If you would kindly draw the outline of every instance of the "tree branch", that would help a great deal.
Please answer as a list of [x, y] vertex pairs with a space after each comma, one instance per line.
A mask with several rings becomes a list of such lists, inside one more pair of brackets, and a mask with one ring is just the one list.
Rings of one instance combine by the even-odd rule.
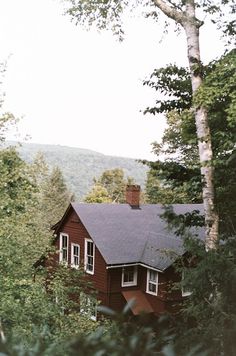
[[[184, 13], [184, 12], [179, 11], [178, 12], [177, 7], [173, 7], [171, 6], [167, 3], [162, 0], [153, 0], [155, 4], [164, 14], [178, 23], [182, 25], [185, 18]], [[172, 4], [171, 2], [168, 3]]]

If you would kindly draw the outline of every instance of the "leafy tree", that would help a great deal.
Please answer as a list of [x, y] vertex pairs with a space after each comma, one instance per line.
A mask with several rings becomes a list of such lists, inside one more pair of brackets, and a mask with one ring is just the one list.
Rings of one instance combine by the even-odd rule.
[[[169, 66], [157, 70], [153, 73], [150, 80], [144, 83], [167, 95], [163, 101], [157, 101], [155, 107], [148, 107], [147, 111], [158, 113], [164, 112], [167, 116], [168, 127], [165, 131], [161, 144], [154, 144], [154, 149], [158, 156], [166, 158], [150, 164], [151, 170], [161, 181], [164, 188], [185, 192], [187, 196], [186, 202], [201, 202], [201, 178], [199, 172], [199, 166], [197, 148], [197, 141], [194, 123], [194, 118], [191, 112], [192, 91], [190, 85], [190, 74], [187, 69], [174, 66]], [[235, 84], [236, 52], [233, 50], [217, 61], [214, 61], [204, 69], [204, 84], [196, 95], [194, 100], [199, 101], [207, 108], [212, 138], [213, 158], [215, 173], [215, 191], [217, 207], [220, 218], [220, 233], [229, 236], [235, 233], [236, 222], [235, 213], [236, 209], [234, 200], [229, 197], [236, 194], [235, 169], [235, 160], [234, 156], [236, 131], [235, 112], [235, 98], [236, 88]]]
[[[110, 322], [106, 321], [95, 331], [91, 331], [88, 335], [82, 334], [76, 335], [75, 337], [66, 339], [63, 344], [52, 344], [51, 346], [41, 337], [32, 349], [30, 349], [30, 355], [72, 355], [93, 355], [97, 354], [102, 355], [112, 355], [116, 356], [127, 355], [136, 355], [153, 356], [160, 352], [161, 356], [170, 354], [175, 355], [174, 348], [167, 343], [171, 338], [171, 334], [162, 326], [166, 326], [167, 322], [165, 318], [153, 320], [146, 316], [142, 316], [134, 323], [130, 317], [130, 304], [127, 304], [122, 313], [118, 314], [107, 308], [103, 311], [111, 320]], [[17, 345], [8, 343], [4, 345], [0, 345], [0, 350], [7, 356], [14, 355], [14, 350]], [[28, 355], [29, 348], [18, 342], [17, 348], [21, 350], [21, 354]], [[155, 337], [158, 332], [158, 338]], [[181, 355], [187, 356], [185, 353]]]
[[112, 201], [110, 197], [106, 188], [101, 185], [97, 183], [95, 183], [90, 192], [85, 196], [84, 201], [84, 202], [89, 203], [111, 203]]
[[185, 288], [192, 291], [192, 293], [184, 304], [178, 322], [175, 329], [176, 333], [176, 345], [181, 353], [182, 352], [200, 344], [203, 350], [209, 355], [222, 355], [233, 356], [235, 353], [236, 341], [234, 337], [236, 330], [236, 243], [235, 239], [229, 239], [215, 250], [206, 252], [202, 243], [198, 243], [193, 240], [186, 241], [186, 247], [193, 253], [197, 262], [197, 266], [190, 268], [179, 266], [179, 270], [184, 270], [184, 280]]
[[[205, 23], [197, 17], [196, 9], [200, 8], [200, 13], [211, 17], [213, 23], [217, 23], [226, 36], [235, 35], [235, 30], [234, 26], [235, 22], [234, 15], [235, 12], [234, 1], [230, 0], [215, 2], [213, 3], [206, 0], [188, 0], [184, 1], [142, 0], [130, 2], [125, 0], [123, 1], [112, 0], [108, 2], [87, 0], [82, 2], [78, 0], [67, 0], [71, 5], [68, 10], [69, 15], [78, 22], [88, 26], [95, 24], [99, 29], [112, 28], [117, 34], [122, 34], [121, 17], [122, 13], [127, 9], [132, 9], [140, 4], [147, 10], [145, 15], [157, 19], [159, 11], [169, 19], [173, 20], [185, 32], [187, 44], [187, 52], [191, 77], [191, 87], [194, 96], [203, 82], [201, 58], [200, 56], [199, 29]], [[199, 156], [201, 168], [202, 185], [205, 214], [206, 236], [206, 249], [214, 248], [218, 239], [218, 222], [219, 220], [215, 204], [213, 177], [214, 170], [210, 128], [209, 128], [207, 112], [206, 108], [200, 103], [193, 101], [191, 106], [194, 114], [196, 128]], [[228, 15], [232, 15], [232, 19]]]
[[[160, 179], [160, 171], [157, 170], [153, 161], [150, 165], [151, 166], [149, 172], [147, 173], [147, 177], [145, 189], [145, 197], [147, 203], [156, 204], [160, 204], [193, 203], [193, 201], [189, 197], [188, 190], [188, 186], [186, 182], [180, 186], [174, 187], [163, 179]], [[197, 200], [195, 198], [195, 203]]]
[[94, 178], [94, 186], [91, 192], [85, 197], [84, 201], [89, 202], [94, 202], [105, 203], [109, 202], [116, 203], [125, 203], [125, 191], [127, 184], [133, 184], [134, 181], [133, 178], [128, 177], [126, 180], [123, 169], [118, 168], [114, 168], [116, 169], [108, 170], [104, 171], [98, 179]]
[[170, 226], [176, 233], [184, 238], [184, 243], [187, 253], [180, 259], [175, 262], [175, 268], [184, 278], [176, 283], [172, 284], [172, 288], [177, 289], [181, 288], [190, 292], [190, 295], [185, 299], [179, 312], [175, 316], [174, 322], [171, 326], [173, 336], [173, 343], [177, 354], [187, 354], [197, 350], [197, 354], [234, 356], [236, 344], [232, 335], [235, 335], [236, 329], [236, 282], [236, 242], [235, 237], [230, 237], [222, 243], [215, 249], [208, 251], [205, 250], [204, 242], [188, 234], [186, 229], [190, 226], [201, 226], [205, 223], [197, 213], [191, 214], [176, 215], [171, 208], [168, 208], [164, 214]]
[[[82, 278], [83, 272], [61, 268], [56, 272], [53, 281], [48, 285], [47, 275], [42, 272], [35, 277], [35, 269], [33, 265], [49, 247], [50, 233], [46, 233], [40, 217], [38, 194], [38, 188], [32, 182], [31, 168], [19, 157], [14, 148], [0, 150], [0, 197], [1, 201], [0, 220], [0, 249], [1, 253], [0, 262], [0, 316], [2, 332], [10, 343], [23, 342], [30, 350], [40, 334], [46, 344], [61, 343], [62, 348], [64, 338], [74, 335], [76, 330], [82, 333], [93, 330], [96, 324], [82, 317], [78, 312], [78, 296], [81, 290], [88, 287], [88, 283]], [[72, 293], [76, 299], [74, 304], [70, 297]]]
[[27, 318], [27, 316], [22, 314], [22, 303], [26, 302], [29, 295], [27, 296], [32, 279], [32, 267], [34, 262], [40, 255], [45, 247], [46, 239], [34, 225], [36, 202], [34, 194], [34, 188], [29, 178], [27, 165], [20, 158], [15, 150], [11, 149], [1, 150], [0, 153], [1, 158], [0, 163], [1, 176], [0, 181], [1, 188], [0, 191], [1, 206], [0, 223], [0, 248], [1, 252], [0, 267], [1, 272], [0, 277], [1, 290], [0, 291], [0, 314], [3, 327], [7, 331], [12, 327], [18, 325], [22, 319], [22, 317]]

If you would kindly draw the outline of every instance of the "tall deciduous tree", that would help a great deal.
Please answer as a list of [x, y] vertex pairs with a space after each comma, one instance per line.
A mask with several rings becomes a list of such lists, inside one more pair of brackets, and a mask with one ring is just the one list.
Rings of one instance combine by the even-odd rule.
[[97, 183], [94, 184], [94, 185], [87, 195], [85, 196], [84, 201], [84, 202], [89, 203], [112, 203], [112, 201], [110, 197], [109, 196], [107, 189], [101, 185]]
[[106, 202], [117, 203], [125, 203], [125, 189], [128, 184], [134, 184], [134, 179], [129, 176], [126, 180], [123, 170], [119, 168], [104, 171], [98, 179], [94, 178], [94, 185], [92, 189], [85, 198], [84, 201], [89, 202], [108, 203]]
[[[161, 144], [154, 143], [153, 147], [158, 157], [165, 157], [165, 159], [149, 163], [151, 168], [151, 176], [157, 176], [162, 182], [163, 190], [181, 191], [186, 193], [186, 202], [200, 202], [201, 196], [201, 178], [199, 172], [199, 165], [197, 149], [197, 139], [194, 124], [194, 117], [191, 111], [192, 94], [190, 72], [184, 68], [179, 68], [174, 65], [169, 66], [155, 70], [151, 76], [145, 83], [156, 90], [165, 94], [165, 99], [157, 100], [155, 106], [147, 108], [146, 111], [152, 113], [165, 113], [168, 125], [164, 133]], [[213, 158], [215, 173], [215, 197], [220, 219], [219, 230], [221, 235], [232, 236], [236, 228], [236, 205], [235, 200], [229, 197], [236, 195], [236, 168], [235, 161], [236, 123], [235, 119], [236, 107], [236, 51], [232, 50], [217, 61], [212, 62], [203, 68], [204, 83], [193, 99], [205, 106], [208, 112], [209, 122], [212, 136]], [[180, 198], [175, 194], [176, 199]]]
[[[85, 0], [87, 1], [71, 0], [65, 0], [73, 5], [68, 9], [68, 13], [79, 23], [87, 25], [96, 24], [99, 29], [110, 28], [114, 29], [116, 33], [122, 34], [121, 21], [121, 15], [124, 9], [136, 7], [138, 5], [142, 5], [153, 9], [147, 15], [157, 18], [159, 10], [170, 19], [174, 21], [178, 26], [183, 28], [186, 36], [188, 61], [191, 74], [191, 83], [193, 94], [197, 92], [203, 81], [201, 67], [202, 69], [200, 51], [199, 30], [204, 22], [197, 18], [196, 11], [199, 7], [204, 14], [214, 15], [213, 21], [218, 22], [217, 16], [218, 16], [224, 33], [228, 35], [234, 34], [234, 28], [235, 20], [229, 21], [229, 18], [225, 20], [224, 14], [235, 14], [235, 8], [234, 1], [230, 0], [217, 1], [199, 0], [188, 0], [184, 1], [176, 0], [151, 0], [139, 0], [130, 2], [126, 0], [97, 1]], [[206, 107], [202, 105], [193, 102], [192, 109], [194, 113], [198, 144], [199, 157], [201, 166], [201, 173], [203, 185], [203, 199], [205, 214], [206, 238], [206, 249], [210, 249], [215, 248], [218, 240], [218, 226], [219, 220], [215, 205], [214, 186], [214, 177], [213, 156], [211, 138]]]

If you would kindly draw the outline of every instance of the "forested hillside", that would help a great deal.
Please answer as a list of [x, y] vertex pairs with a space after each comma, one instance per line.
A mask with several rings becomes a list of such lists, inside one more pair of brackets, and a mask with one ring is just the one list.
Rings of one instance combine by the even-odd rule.
[[[63, 173], [66, 182], [71, 192], [75, 194], [77, 201], [82, 200], [91, 188], [93, 184], [93, 177], [99, 177], [106, 169], [122, 168], [127, 176], [133, 177], [136, 183], [140, 184], [144, 190], [145, 179], [148, 168], [134, 159], [130, 158], [111, 156], [105, 155], [92, 150], [56, 145], [48, 145], [29, 143], [23, 143], [18, 149], [21, 157], [28, 162], [32, 162], [39, 151], [44, 155], [44, 157], [50, 168], [57, 165]], [[11, 142], [12, 145], [17, 143]]]

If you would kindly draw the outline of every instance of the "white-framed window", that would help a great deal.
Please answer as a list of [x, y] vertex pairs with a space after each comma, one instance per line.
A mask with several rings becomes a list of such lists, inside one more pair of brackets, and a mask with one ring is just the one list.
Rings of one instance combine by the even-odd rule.
[[157, 295], [158, 293], [158, 272], [154, 270], [150, 269], [148, 269], [147, 272], [147, 279], [146, 292], [153, 295]]
[[95, 246], [93, 241], [89, 239], [85, 239], [85, 271], [90, 274], [94, 274], [94, 270], [95, 256]]
[[130, 286], [134, 286], [137, 285], [137, 266], [127, 266], [122, 268], [122, 284], [121, 282], [122, 287]]
[[190, 295], [193, 293], [184, 285], [183, 281], [184, 283], [185, 274], [183, 270], [182, 272], [182, 296], [185, 297]]
[[82, 292], [80, 294], [80, 313], [86, 316], [92, 320], [95, 321], [97, 320], [97, 300], [94, 298]]
[[68, 253], [69, 239], [69, 235], [65, 233], [60, 233], [60, 249], [59, 258], [59, 262], [68, 263]]
[[71, 267], [78, 268], [79, 268], [80, 260], [80, 245], [73, 243], [71, 245]]

